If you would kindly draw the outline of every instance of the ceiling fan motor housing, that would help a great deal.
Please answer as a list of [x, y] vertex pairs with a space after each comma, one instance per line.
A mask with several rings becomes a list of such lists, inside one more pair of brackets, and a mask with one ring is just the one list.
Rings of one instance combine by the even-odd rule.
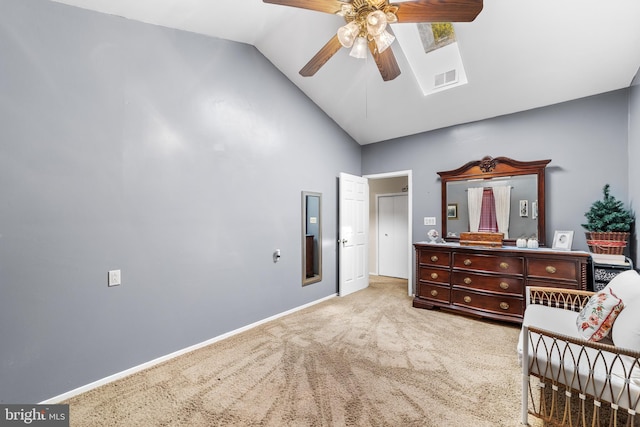
[[390, 5], [387, 0], [354, 0], [352, 3], [344, 5], [342, 11], [338, 13], [342, 15], [347, 23], [354, 21], [360, 26], [362, 35], [366, 35], [366, 20], [370, 13], [380, 10], [386, 15], [387, 21], [391, 23], [397, 21], [396, 13], [399, 7]]

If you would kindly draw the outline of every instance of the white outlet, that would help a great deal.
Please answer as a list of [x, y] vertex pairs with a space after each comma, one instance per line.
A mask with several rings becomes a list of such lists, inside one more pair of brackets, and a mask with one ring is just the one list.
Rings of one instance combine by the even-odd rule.
[[119, 270], [110, 270], [108, 273], [108, 285], [109, 287], [121, 285], [121, 270], [117, 269]]
[[436, 217], [424, 217], [424, 225], [436, 225]]

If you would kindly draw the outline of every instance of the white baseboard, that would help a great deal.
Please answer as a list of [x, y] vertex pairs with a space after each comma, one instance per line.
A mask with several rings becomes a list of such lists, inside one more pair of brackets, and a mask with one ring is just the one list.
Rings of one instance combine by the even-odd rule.
[[230, 337], [251, 329], [268, 322], [317, 304], [337, 296], [337, 293], [295, 308], [264, 319], [254, 323], [218, 336], [208, 340], [155, 359], [104, 378], [43, 401], [39, 404], [55, 404], [63, 401], [98, 387], [128, 376], [169, 360]]

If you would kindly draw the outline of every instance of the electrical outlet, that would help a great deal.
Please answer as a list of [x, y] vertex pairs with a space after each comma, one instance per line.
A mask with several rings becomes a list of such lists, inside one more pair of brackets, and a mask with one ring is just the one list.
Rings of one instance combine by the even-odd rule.
[[108, 273], [108, 285], [109, 287], [122, 285], [121, 284], [121, 270], [117, 269], [119, 270], [110, 270]]
[[436, 217], [424, 217], [424, 225], [436, 225]]

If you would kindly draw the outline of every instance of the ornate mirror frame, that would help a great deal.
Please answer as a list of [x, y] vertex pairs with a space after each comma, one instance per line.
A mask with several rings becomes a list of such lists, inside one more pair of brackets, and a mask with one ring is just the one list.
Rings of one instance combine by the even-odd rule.
[[[531, 175], [537, 175], [537, 234], [539, 245], [544, 246], [546, 242], [545, 213], [545, 168], [552, 160], [520, 161], [505, 157], [494, 158], [486, 156], [480, 160], [469, 162], [459, 168], [453, 170], [437, 172], [441, 179], [442, 190], [441, 191], [442, 237], [449, 241], [457, 241], [459, 237], [448, 237], [447, 223], [452, 214], [449, 210], [455, 208], [457, 216], [457, 206], [450, 202], [447, 197], [447, 184], [458, 181], [472, 181], [482, 180], [486, 185], [486, 180], [503, 179], [514, 176]], [[508, 236], [511, 238], [503, 240], [505, 245], [515, 245], [515, 241], [520, 236]]]

